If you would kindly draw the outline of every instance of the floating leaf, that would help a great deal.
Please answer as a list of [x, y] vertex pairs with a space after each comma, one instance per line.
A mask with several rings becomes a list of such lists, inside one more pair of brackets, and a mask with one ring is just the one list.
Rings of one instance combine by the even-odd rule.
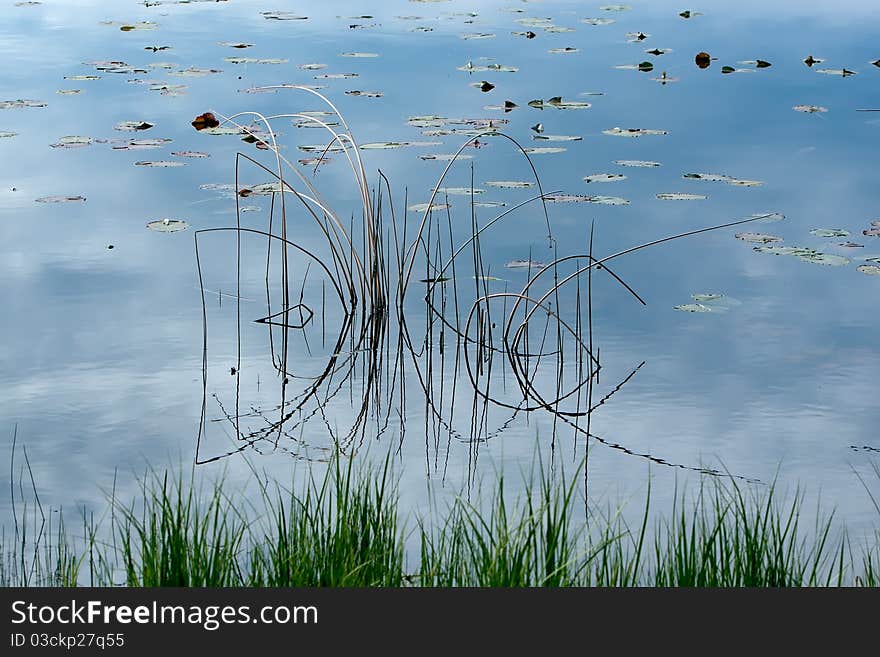
[[62, 90], [58, 90], [57, 89], [56, 94], [63, 95], [76, 95], [82, 92], [78, 89], [64, 89]]
[[184, 220], [180, 220], [165, 218], [166, 219], [156, 220], [147, 223], [146, 227], [151, 230], [159, 232], [175, 232], [183, 230], [188, 227], [188, 223]]
[[579, 48], [569, 47], [564, 47], [562, 48], [552, 48], [548, 50], [548, 53], [555, 54], [570, 54], [579, 52]]
[[543, 197], [547, 202], [560, 203], [565, 203], [584, 202], [602, 205], [629, 205], [630, 201], [619, 197], [605, 196], [575, 195], [567, 194], [550, 194]]
[[662, 166], [660, 162], [651, 161], [633, 160], [616, 160], [612, 163], [622, 166], [631, 167], [650, 168]]
[[653, 48], [655, 49], [645, 50], [646, 53], [651, 55], [658, 56], [672, 52], [672, 48]]
[[154, 168], [164, 168], [181, 167], [186, 165], [182, 162], [171, 161], [139, 161], [135, 162], [136, 167], [137, 166], [149, 167]]
[[354, 58], [375, 58], [379, 57], [379, 53], [365, 52], [344, 52], [339, 54], [341, 57]]
[[682, 175], [684, 179], [692, 179], [708, 181], [713, 181], [728, 182], [734, 179], [732, 177], [724, 174], [704, 173], [687, 173]]
[[466, 187], [441, 187], [436, 189], [438, 194], [447, 195], [465, 195], [469, 196], [472, 194], [477, 195], [486, 192], [483, 189]]
[[421, 204], [415, 204], [408, 207], [408, 210], [414, 212], [423, 212], [428, 211], [429, 207], [431, 212], [441, 211], [450, 208], [450, 205], [443, 203], [435, 203], [433, 204], [423, 203]]
[[614, 19], [604, 18], [585, 18], [580, 20], [580, 22], [590, 25], [597, 26], [609, 25], [614, 23], [616, 21]]
[[850, 76], [857, 75], [857, 71], [853, 71], [843, 68], [845, 69], [819, 69], [814, 72], [821, 74], [837, 76], [846, 77]]
[[625, 180], [627, 176], [620, 174], [600, 173], [589, 175], [583, 178], [585, 183], [606, 182], [613, 182]]
[[142, 131], [154, 127], [154, 124], [144, 121], [123, 121], [114, 125], [114, 130], [121, 131]]
[[433, 154], [419, 155], [419, 158], [426, 161], [451, 161], [457, 159], [472, 159], [474, 156], [467, 154], [461, 154], [457, 155], [450, 153], [448, 154]]
[[529, 188], [534, 186], [535, 182], [525, 181], [487, 181], [483, 184], [490, 187], [501, 188]]
[[532, 136], [533, 140], [542, 140], [556, 142], [576, 141], [580, 141], [583, 139], [581, 136], [567, 135], [547, 135], [537, 134]]
[[7, 131], [0, 131], [0, 138], [10, 138], [14, 137], [18, 135], [18, 133]]
[[701, 69], [705, 69], [709, 67], [711, 63], [711, 57], [709, 53], [705, 52], [699, 52], [695, 57], [695, 62], [697, 66]]
[[748, 242], [753, 243], [766, 244], [774, 242], [781, 242], [783, 238], [776, 236], [767, 234], [751, 232], [743, 232], [735, 234], [735, 238]]
[[381, 92], [375, 91], [351, 90], [345, 92], [345, 94], [353, 96], [371, 98], [379, 98], [385, 95]]
[[546, 267], [545, 263], [538, 262], [528, 259], [517, 259], [509, 261], [505, 265], [505, 267], [511, 269], [521, 269], [540, 270]]
[[828, 111], [828, 109], [824, 107], [812, 105], [797, 105], [792, 107], [795, 111], [807, 113], [824, 113]]
[[44, 203], [52, 203], [75, 202], [85, 202], [86, 198], [80, 195], [72, 195], [68, 196], [61, 195], [57, 196], [48, 196], [35, 199], [35, 202]]
[[287, 11], [264, 11], [260, 13], [266, 20], [276, 20], [283, 21], [294, 20], [298, 21], [307, 20], [309, 17], [294, 14], [294, 13]]
[[867, 275], [880, 276], [880, 266], [871, 264], [866, 265], [858, 265], [855, 269], [859, 272]]
[[632, 7], [628, 5], [616, 4], [610, 5], [600, 6], [599, 9], [605, 11], [612, 11], [617, 12], [624, 11], [628, 11], [632, 9]]
[[74, 75], [70, 76], [64, 76], [64, 79], [74, 81], [92, 81], [101, 79], [100, 76], [94, 75]]
[[655, 198], [662, 200], [703, 200], [707, 199], [707, 196], [698, 194], [680, 193], [658, 193]]
[[194, 158], [200, 159], [210, 157], [210, 154], [205, 152], [191, 151], [179, 151], [175, 152], [172, 152], [171, 155], [179, 157]]
[[709, 313], [718, 312], [718, 311], [706, 305], [698, 303], [687, 303], [689, 304], [684, 304], [673, 306], [673, 309], [684, 312], [697, 313]]
[[183, 77], [203, 77], [208, 75], [222, 73], [222, 70], [209, 68], [189, 67], [189, 68], [173, 71], [168, 74]]
[[25, 99], [16, 99], [18, 100], [0, 101], [0, 110], [5, 109], [34, 108], [46, 107], [48, 105], [44, 101]]
[[722, 74], [728, 74], [736, 72], [736, 69], [733, 67], [728, 65], [724, 65], [721, 70]]
[[537, 36], [535, 32], [529, 31], [515, 31], [510, 34], [517, 36], [523, 36], [528, 39], [533, 39]]
[[216, 128], [221, 124], [211, 112], [207, 112], [196, 117], [191, 123], [191, 124], [198, 132], [207, 128]]
[[281, 64], [288, 63], [289, 59], [269, 58], [234, 57], [225, 57], [224, 61], [234, 64]]
[[90, 145], [93, 141], [91, 137], [83, 136], [64, 136], [59, 139], [57, 143], [49, 144], [53, 148], [68, 148], [66, 149], [84, 147]]
[[614, 136], [629, 137], [634, 138], [649, 135], [667, 135], [668, 131], [664, 130], [650, 129], [623, 129], [616, 127], [611, 129], [603, 130], [603, 134]]
[[815, 64], [824, 62], [824, 59], [819, 59], [815, 58], [811, 55], [810, 55], [802, 61], [809, 67], [811, 67]]
[[140, 30], [154, 30], [158, 28], [158, 24], [148, 21], [143, 21], [138, 23], [132, 24], [125, 24], [120, 26], [119, 30], [126, 32]]
[[523, 148], [524, 152], [530, 154], [552, 154], [564, 152], [568, 149], [562, 147], [531, 147], [529, 148]]
[[467, 40], [478, 40], [495, 38], [497, 36], [492, 33], [470, 33], [461, 35], [461, 38]]
[[849, 231], [837, 228], [832, 229], [822, 228], [817, 228], [809, 231], [811, 235], [823, 238], [846, 237], [850, 235]]
[[696, 11], [686, 10], [679, 13], [679, 16], [685, 19], [689, 19], [693, 17], [702, 15], [702, 13]]
[[299, 68], [303, 70], [318, 70], [326, 68], [328, 64], [318, 63], [307, 63], [299, 65]]
[[226, 47], [230, 47], [238, 49], [242, 49], [252, 47], [253, 44], [244, 43], [240, 42], [229, 42], [225, 41], [223, 42], [219, 42], [219, 45]]
[[644, 72], [649, 72], [653, 70], [654, 66], [652, 62], [648, 61], [644, 61], [638, 64], [638, 70]]
[[849, 264], [850, 260], [842, 256], [821, 253], [813, 249], [801, 247], [761, 246], [752, 248], [757, 252], [783, 256], [794, 256], [804, 261], [816, 264], [835, 266], [841, 266]]
[[130, 140], [124, 144], [113, 146], [113, 150], [141, 150], [159, 148], [164, 146], [172, 141], [170, 138], [156, 138], [154, 139], [134, 139]]

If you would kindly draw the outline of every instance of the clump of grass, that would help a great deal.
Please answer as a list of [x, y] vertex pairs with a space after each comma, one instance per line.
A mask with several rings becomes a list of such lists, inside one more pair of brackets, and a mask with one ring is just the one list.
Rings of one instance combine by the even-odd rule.
[[333, 460], [326, 476], [319, 483], [312, 479], [304, 496], [283, 495], [277, 487], [273, 496], [264, 487], [264, 496], [268, 510], [266, 528], [254, 532], [257, 536], [248, 559], [247, 585], [263, 587], [372, 586], [398, 587], [404, 583], [403, 542], [397, 516], [398, 499], [389, 479], [389, 462], [377, 473], [354, 473], [351, 459], [343, 466], [338, 456]]
[[418, 581], [422, 586], [532, 587], [577, 586], [584, 581], [584, 573], [596, 552], [588, 549], [583, 539], [583, 527], [576, 528], [573, 523], [576, 477], [566, 484], [555, 483], [543, 469], [537, 486], [526, 485], [526, 489], [534, 491], [521, 503], [510, 507], [505, 490], [505, 478], [500, 476], [486, 513], [460, 497], [452, 504], [444, 522], [434, 529], [420, 524], [420, 565]]
[[161, 479], [154, 477], [143, 481], [141, 507], [122, 507], [122, 519], [117, 528], [126, 585], [131, 586], [150, 586], [219, 587], [240, 585], [239, 552], [247, 524], [234, 513], [234, 505], [223, 493], [222, 481], [217, 483], [210, 495], [206, 497], [182, 479], [170, 482], [166, 473]]
[[356, 469], [351, 459], [336, 455], [323, 477], [311, 478], [298, 495], [264, 478], [258, 478], [262, 498], [246, 514], [243, 493], [231, 495], [222, 478], [207, 487], [193, 487], [191, 479], [155, 473], [142, 480], [140, 498], [126, 507], [111, 498], [111, 541], [97, 540], [108, 533], [84, 513], [80, 543], [70, 536], [61, 516], [30, 502], [18, 507], [14, 534], [0, 533], [0, 583], [4, 586], [54, 586], [99, 585], [215, 587], [364, 587], [368, 586], [481, 587], [668, 586], [730, 587], [873, 586], [880, 584], [880, 538], [855, 546], [833, 527], [833, 515], [816, 514], [815, 525], [802, 526], [804, 495], [799, 491], [789, 498], [780, 498], [774, 486], [745, 487], [713, 478], [692, 498], [676, 490], [671, 515], [658, 517], [651, 508], [651, 488], [637, 526], [629, 527], [619, 512], [604, 515], [593, 509], [582, 520], [575, 477], [554, 479], [541, 468], [539, 480], [526, 480], [527, 494], [513, 501], [501, 476], [484, 505], [457, 497], [444, 512], [415, 520], [419, 559], [413, 570], [407, 570], [404, 556], [408, 535], [400, 519], [400, 502], [388, 459], [380, 469]]
[[760, 493], [753, 491], [749, 494], [733, 482], [728, 488], [717, 481], [710, 493], [701, 488], [696, 504], [689, 509], [684, 495], [676, 496], [672, 516], [658, 528], [655, 540], [655, 566], [652, 583], [659, 586], [740, 587], [781, 587], [830, 585], [842, 582], [846, 546], [842, 538], [834, 548], [831, 539], [833, 513], [823, 518], [817, 514], [816, 526], [804, 534], [799, 525], [804, 496], [798, 491], [790, 501], [778, 500], [775, 485]]

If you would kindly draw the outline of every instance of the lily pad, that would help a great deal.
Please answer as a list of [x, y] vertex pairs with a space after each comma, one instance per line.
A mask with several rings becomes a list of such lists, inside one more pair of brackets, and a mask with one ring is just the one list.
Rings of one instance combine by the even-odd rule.
[[585, 18], [580, 20], [580, 22], [586, 24], [596, 26], [601, 26], [613, 24], [615, 21], [614, 19], [604, 18]]
[[344, 52], [339, 54], [341, 57], [354, 58], [375, 58], [379, 57], [379, 53], [365, 52]]
[[86, 198], [80, 195], [60, 195], [56, 196], [48, 196], [35, 199], [35, 202], [44, 203], [53, 203], [76, 202], [85, 202]]
[[472, 194], [476, 195], [484, 193], [486, 191], [480, 188], [460, 187], [441, 187], [436, 190], [438, 194], [445, 195], [464, 195], [469, 196]]
[[180, 220], [165, 218], [166, 219], [155, 220], [147, 223], [146, 227], [151, 230], [159, 232], [165, 232], [169, 233], [184, 230], [188, 227], [188, 223], [184, 220]]
[[192, 158], [199, 159], [211, 157], [209, 153], [196, 151], [177, 151], [170, 154], [178, 157]]
[[872, 264], [865, 265], [858, 265], [855, 269], [860, 272], [867, 275], [880, 276], [880, 266]]
[[614, 136], [628, 137], [633, 138], [650, 135], [667, 135], [669, 131], [654, 129], [644, 129], [638, 128], [622, 129], [618, 127], [602, 130], [603, 134]]
[[556, 142], [579, 141], [583, 139], [581, 136], [569, 135], [549, 135], [537, 134], [532, 137], [533, 140], [540, 140]]
[[781, 242], [782, 238], [774, 235], [752, 232], [743, 232], [735, 234], [735, 238], [751, 243], [766, 244], [776, 242]]
[[408, 210], [412, 212], [427, 212], [430, 206], [430, 212], [434, 212], [446, 210], [451, 207], [449, 204], [441, 203], [427, 204], [429, 203], [422, 203], [408, 206]]
[[535, 183], [530, 181], [486, 181], [484, 184], [489, 187], [517, 189], [534, 187]]
[[16, 99], [18, 100], [0, 101], [0, 110], [7, 109], [32, 108], [37, 108], [46, 107], [47, 103], [43, 101], [28, 99]]
[[819, 69], [815, 71], [816, 73], [833, 76], [847, 77], [857, 75], [857, 71], [853, 71], [843, 68], [845, 69]]
[[821, 106], [811, 105], [797, 105], [792, 107], [796, 111], [806, 113], [824, 113], [829, 112], [827, 108]]
[[289, 59], [273, 58], [263, 58], [241, 57], [225, 57], [224, 61], [233, 64], [272, 64], [276, 65], [281, 64], [288, 63]]
[[563, 147], [531, 147], [523, 149], [525, 153], [532, 154], [552, 154], [564, 152], [568, 149]]
[[318, 63], [307, 63], [299, 65], [299, 68], [303, 70], [318, 70], [326, 68], [328, 64]]
[[837, 228], [832, 229], [824, 228], [817, 228], [809, 231], [811, 235], [823, 238], [846, 237], [850, 235], [849, 231]]
[[707, 305], [699, 303], [687, 303], [689, 304], [684, 304], [673, 306], [673, 309], [684, 312], [695, 313], [709, 313], [718, 312], [717, 310]]
[[461, 38], [467, 40], [474, 40], [491, 39], [497, 36], [493, 33], [469, 33], [461, 35]]
[[0, 131], [0, 139], [5, 138], [10, 138], [14, 137], [18, 135], [18, 133], [9, 131]]
[[473, 159], [473, 156], [468, 154], [460, 154], [457, 156], [451, 152], [446, 154], [431, 154], [419, 155], [419, 158], [426, 161], [451, 161], [455, 159]]
[[62, 148], [66, 149], [79, 148], [91, 145], [93, 141], [92, 137], [82, 136], [64, 136], [59, 139], [57, 143], [49, 144], [53, 148]]
[[289, 21], [293, 20], [297, 21], [308, 20], [307, 16], [298, 15], [288, 11], [264, 11], [260, 12], [263, 17], [268, 20]]
[[130, 131], [128, 132], [143, 131], [152, 128], [154, 124], [141, 120], [139, 121], [123, 121], [115, 124], [113, 129], [119, 131]]
[[166, 168], [181, 167], [186, 165], [182, 162], [170, 161], [163, 161], [141, 161], [135, 162], [135, 166], [140, 166], [154, 168]]
[[662, 166], [660, 162], [651, 161], [633, 160], [616, 160], [612, 163], [622, 166], [628, 167], [651, 168]]
[[548, 50], [548, 53], [553, 54], [571, 54], [580, 52], [579, 48], [569, 47], [563, 47], [561, 48], [552, 48]]
[[545, 268], [546, 264], [528, 259], [516, 259], [510, 261], [505, 264], [505, 267], [511, 269], [521, 269], [540, 270]]
[[660, 193], [655, 195], [658, 200], [704, 200], [708, 198], [706, 195], [683, 193]]
[[627, 176], [622, 174], [600, 173], [587, 175], [583, 179], [585, 183], [606, 182], [615, 182], [627, 179]]
[[375, 91], [354, 90], [345, 91], [346, 96], [347, 95], [359, 97], [374, 98], [379, 98], [383, 96], [383, 92]]

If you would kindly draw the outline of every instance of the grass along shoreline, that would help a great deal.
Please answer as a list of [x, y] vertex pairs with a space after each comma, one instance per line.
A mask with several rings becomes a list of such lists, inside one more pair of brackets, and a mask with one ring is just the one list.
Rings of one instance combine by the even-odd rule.
[[[220, 479], [207, 488], [194, 488], [185, 480], [155, 473], [142, 481], [139, 499], [126, 503], [110, 498], [110, 531], [85, 513], [75, 535], [59, 513], [44, 516], [38, 500], [21, 508], [13, 528], [4, 526], [0, 541], [0, 586], [115, 586], [253, 587], [550, 586], [877, 586], [880, 582], [880, 529], [872, 543], [854, 544], [829, 513], [804, 526], [802, 493], [782, 500], [773, 486], [743, 488], [730, 480], [706, 480], [694, 496], [676, 491], [674, 506], [667, 515], [656, 515], [648, 498], [638, 526], [627, 526], [618, 514], [589, 513], [587, 524], [577, 520], [579, 478], [559, 485], [542, 472], [524, 499], [510, 500], [501, 476], [483, 511], [459, 497], [431, 521], [418, 517], [409, 529], [400, 516], [398, 494], [389, 466], [356, 471], [350, 462], [336, 458], [321, 481], [313, 478], [305, 491], [297, 495], [261, 478], [262, 510], [229, 495]], [[416, 564], [406, 560], [408, 540], [418, 544]], [[879, 501], [862, 481], [876, 508]], [[872, 466], [880, 483], [880, 464]]]

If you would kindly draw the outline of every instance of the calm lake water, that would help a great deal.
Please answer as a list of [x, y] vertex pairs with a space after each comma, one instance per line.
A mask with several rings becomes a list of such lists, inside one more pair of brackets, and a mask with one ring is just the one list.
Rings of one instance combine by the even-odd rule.
[[[710, 3], [684, 18], [681, 4], [636, 1], [629, 8], [581, 2], [301, 2], [108, 2], [7, 2], [0, 6], [0, 102], [0, 115], [0, 433], [24, 446], [44, 505], [100, 507], [114, 476], [123, 495], [146, 467], [179, 466], [236, 453], [197, 467], [197, 473], [247, 481], [250, 463], [282, 478], [324, 459], [337, 439], [353, 452], [399, 452], [404, 505], [421, 508], [427, 489], [459, 491], [502, 470], [515, 475], [536, 459], [571, 471], [584, 456], [589, 360], [562, 322], [587, 344], [587, 274], [561, 287], [533, 317], [517, 345], [520, 385], [506, 359], [501, 333], [519, 292], [541, 264], [590, 250], [600, 257], [659, 238], [762, 214], [768, 219], [668, 242], [615, 259], [609, 267], [647, 303], [643, 305], [602, 269], [592, 274], [592, 340], [603, 368], [592, 390], [593, 405], [625, 382], [590, 418], [590, 491], [611, 501], [640, 499], [652, 477], [652, 496], [662, 508], [681, 482], [695, 487], [700, 470], [723, 470], [744, 479], [804, 488], [838, 513], [856, 534], [876, 524], [876, 514], [856, 472], [867, 476], [880, 448], [878, 297], [880, 290], [880, 191], [876, 167], [880, 125], [880, 78], [877, 3]], [[287, 197], [288, 238], [317, 257], [289, 250], [289, 306], [302, 303], [306, 328], [288, 330], [286, 386], [276, 367], [283, 341], [281, 328], [254, 321], [282, 310], [280, 243], [274, 242], [266, 284], [267, 241], [257, 233], [198, 233], [202, 294], [194, 244], [196, 230], [236, 226], [235, 153], [246, 153], [274, 171], [276, 158], [239, 137], [194, 130], [189, 122], [207, 110], [224, 117], [247, 111], [269, 115], [330, 110], [320, 99], [300, 89], [260, 89], [282, 85], [314, 85], [337, 106], [359, 144], [416, 142], [402, 147], [360, 149], [371, 195], [379, 193], [378, 169], [391, 181], [393, 219], [383, 182], [381, 238], [392, 301], [381, 340], [363, 323], [364, 290], [349, 327], [336, 291], [351, 252], [333, 264], [327, 239], [296, 197]], [[297, 161], [322, 155], [299, 148], [331, 142], [303, 116], [272, 121], [280, 151], [332, 207], [365, 263], [361, 195], [342, 152], [316, 168]], [[490, 125], [537, 152], [530, 154], [545, 193], [622, 199], [546, 203], [552, 239], [541, 203], [534, 200], [484, 229], [497, 215], [542, 192], [486, 183], [536, 180], [524, 155], [504, 137], [483, 134], [452, 166], [435, 201], [451, 207], [431, 214], [419, 244], [411, 250], [432, 191], [450, 155]], [[242, 228], [280, 230], [279, 200], [256, 192], [237, 196]], [[467, 345], [455, 341], [456, 308], [462, 331], [476, 297], [501, 293], [482, 319], [494, 352], [477, 373], [480, 316], [474, 316]], [[402, 306], [406, 333], [401, 336], [394, 234], [415, 265]], [[587, 262], [550, 267], [529, 291], [534, 299]], [[238, 190], [272, 181], [272, 175], [242, 161]], [[445, 327], [423, 302], [429, 280], [439, 278], [432, 299], [450, 325]], [[0, 472], [0, 507], [8, 518], [10, 470]], [[461, 245], [453, 270], [430, 269]], [[560, 404], [527, 412], [538, 396]], [[203, 381], [203, 300], [208, 352]], [[24, 455], [19, 452], [11, 475], [18, 483]], [[511, 319], [511, 337], [524, 318], [522, 307]], [[480, 228], [478, 258], [467, 239]], [[299, 190], [306, 190], [288, 167], [284, 177]]]

